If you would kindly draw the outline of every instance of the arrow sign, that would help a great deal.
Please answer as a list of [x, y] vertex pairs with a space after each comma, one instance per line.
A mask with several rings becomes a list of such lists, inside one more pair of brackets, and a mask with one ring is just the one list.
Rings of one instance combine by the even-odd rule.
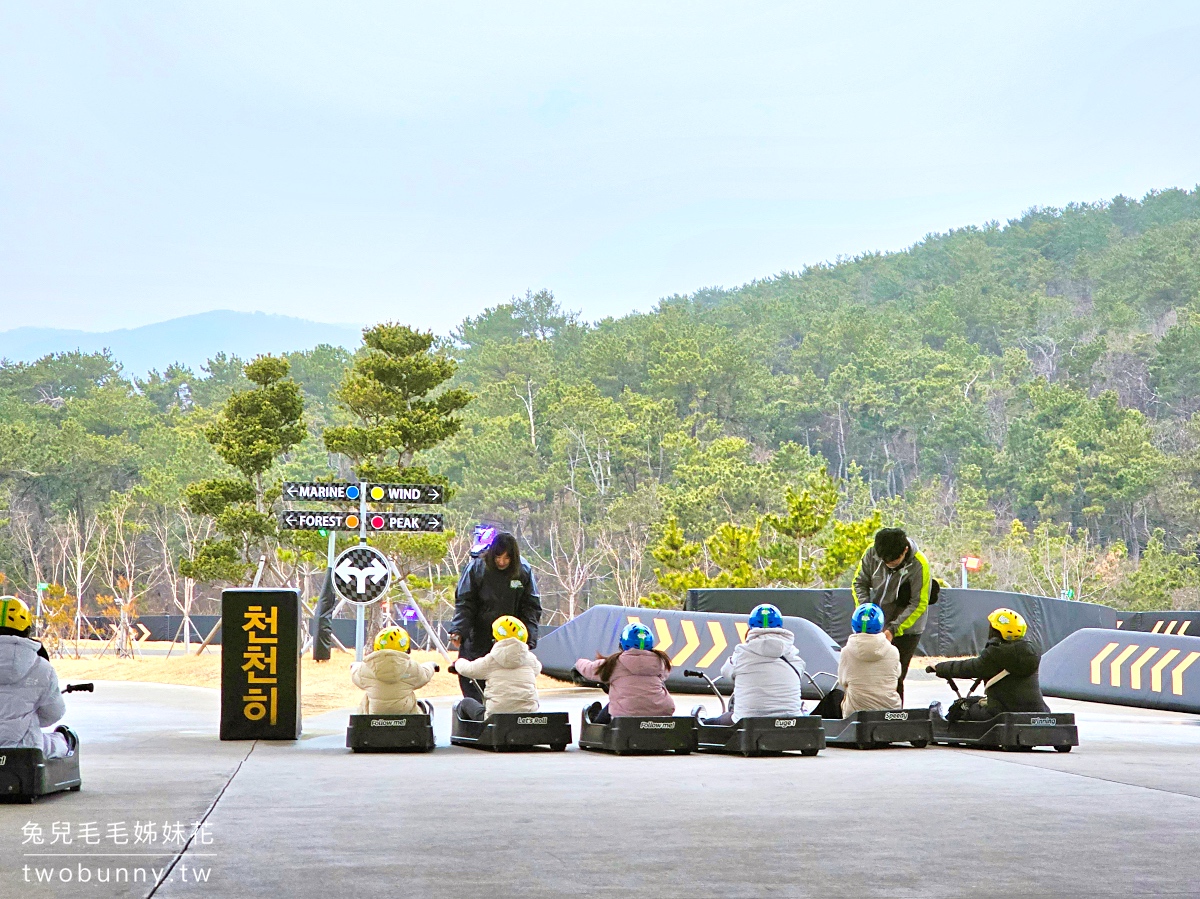
[[360, 495], [360, 488], [358, 484], [339, 482], [332, 483], [310, 482], [284, 482], [282, 487], [283, 495], [293, 500], [310, 501], [327, 501], [331, 500], [356, 501]]
[[151, 632], [143, 623], [137, 622], [137, 628], [141, 631], [141, 635], [137, 640], [138, 643], [144, 642], [152, 636]]
[[445, 486], [436, 484], [372, 484], [368, 486], [366, 495], [369, 502], [396, 504], [444, 504]]
[[385, 594], [390, 586], [391, 578], [391, 566], [385, 556], [378, 550], [363, 543], [342, 552], [335, 561], [333, 568], [333, 584], [337, 594], [350, 603], [369, 604]]
[[278, 521], [280, 529], [291, 530], [317, 530], [354, 531], [359, 529], [360, 521], [357, 512], [330, 511], [284, 510], [279, 513]]
[[435, 533], [442, 532], [444, 528], [443, 519], [440, 514], [418, 513], [373, 513], [367, 515], [367, 525], [369, 531], [420, 533]]

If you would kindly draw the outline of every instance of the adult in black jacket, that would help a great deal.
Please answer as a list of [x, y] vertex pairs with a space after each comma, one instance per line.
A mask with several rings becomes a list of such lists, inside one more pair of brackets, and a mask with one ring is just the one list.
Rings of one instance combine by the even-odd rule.
[[[527, 644], [531, 650], [536, 647], [542, 610], [537, 585], [530, 566], [521, 560], [517, 540], [511, 533], [500, 532], [481, 556], [473, 560], [463, 572], [457, 587], [455, 614], [451, 627], [451, 647], [459, 649], [459, 657], [468, 660], [480, 658], [488, 653], [494, 644], [492, 625], [497, 618], [506, 615], [515, 616], [525, 624], [529, 634]], [[460, 676], [460, 687], [464, 697], [471, 697], [483, 703], [482, 692], [473, 681]]]
[[989, 615], [989, 636], [983, 652], [976, 658], [942, 662], [933, 667], [933, 673], [940, 677], [975, 680], [982, 679], [985, 683], [985, 697], [973, 702], [956, 703], [949, 716], [951, 720], [987, 720], [1004, 712], [1049, 712], [1040, 689], [1039, 672], [1041, 653], [1027, 637], [1027, 626], [1022, 616], [1010, 609], [998, 609]]

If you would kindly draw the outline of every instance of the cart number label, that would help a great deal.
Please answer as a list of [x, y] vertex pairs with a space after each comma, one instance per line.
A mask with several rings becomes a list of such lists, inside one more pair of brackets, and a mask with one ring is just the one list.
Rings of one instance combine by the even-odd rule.
[[909, 712], [885, 712], [884, 719], [887, 720], [902, 720], [900, 721], [908, 720], [909, 716]]
[[1036, 717], [1031, 719], [1031, 724], [1035, 726], [1056, 726], [1057, 722], [1056, 718], [1050, 717]]
[[372, 719], [370, 725], [372, 727], [402, 727], [407, 725], [407, 719], [398, 720], [376, 719]]
[[676, 723], [674, 722], [662, 722], [644, 721], [640, 723], [640, 729], [675, 729]]
[[517, 722], [518, 725], [544, 725], [548, 724], [548, 716], [537, 716], [535, 717], [518, 717]]
[[777, 719], [775, 722], [775, 728], [787, 728], [796, 726], [796, 719]]
[[6, 756], [0, 756], [0, 766], [4, 766], [6, 763]]

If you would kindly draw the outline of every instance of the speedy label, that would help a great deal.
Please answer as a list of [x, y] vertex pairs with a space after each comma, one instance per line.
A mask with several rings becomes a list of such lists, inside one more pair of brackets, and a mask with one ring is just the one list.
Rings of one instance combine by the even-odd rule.
[[644, 721], [640, 723], [640, 729], [675, 729], [676, 723], [674, 722], [662, 722]]
[[908, 720], [909, 716], [909, 712], [885, 712], [884, 719], [887, 720], [902, 720], [900, 721]]

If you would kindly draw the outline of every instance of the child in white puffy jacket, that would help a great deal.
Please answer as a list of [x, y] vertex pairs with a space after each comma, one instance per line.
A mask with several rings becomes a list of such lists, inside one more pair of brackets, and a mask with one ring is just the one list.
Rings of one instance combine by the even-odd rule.
[[30, 638], [33, 620], [27, 605], [23, 601], [14, 598], [0, 601], [0, 748], [39, 748], [47, 758], [61, 758], [74, 752], [74, 735], [64, 726], [52, 732], [43, 732], [42, 728], [52, 725], [64, 716], [66, 709], [60, 690], [57, 674], [39, 643]]
[[804, 662], [794, 644], [794, 633], [784, 627], [780, 610], [771, 604], [759, 604], [751, 613], [745, 642], [737, 646], [722, 667], [721, 676], [734, 681], [732, 708], [712, 723], [734, 723], [748, 717], [783, 717], [803, 714], [802, 685]]
[[493, 635], [496, 641], [487, 655], [475, 660], [457, 659], [451, 669], [457, 674], [483, 682], [484, 704], [468, 696], [460, 701], [458, 708], [461, 717], [472, 720], [482, 720], [487, 716], [499, 713], [528, 713], [537, 711], [539, 706], [536, 679], [541, 670], [541, 663], [527, 646], [528, 631], [523, 622], [513, 616], [499, 617], [493, 624]]
[[368, 654], [362, 663], [355, 664], [351, 670], [351, 682], [365, 692], [357, 710], [357, 714], [397, 715], [422, 713], [415, 692], [431, 680], [436, 670], [434, 662], [418, 663], [410, 655], [411, 642], [408, 633], [400, 627], [390, 627], [380, 631], [374, 642], [374, 651]]

